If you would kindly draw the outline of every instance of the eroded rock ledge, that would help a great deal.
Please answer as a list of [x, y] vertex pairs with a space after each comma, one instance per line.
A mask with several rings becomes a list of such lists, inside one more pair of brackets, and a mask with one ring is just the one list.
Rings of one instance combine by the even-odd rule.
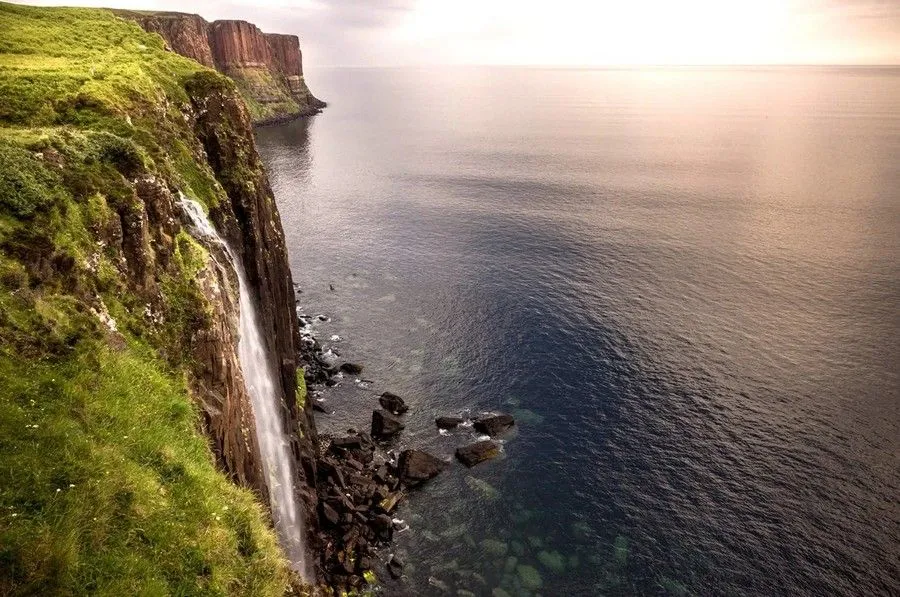
[[153, 13], [120, 11], [121, 16], [134, 20], [149, 32], [159, 34], [171, 50], [225, 74], [233, 79], [247, 102], [255, 124], [270, 124], [316, 113], [325, 107], [325, 103], [313, 96], [304, 79], [299, 38], [295, 35], [263, 33], [255, 24], [240, 20], [218, 20], [210, 23], [198, 15], [172, 12], [157, 12]]

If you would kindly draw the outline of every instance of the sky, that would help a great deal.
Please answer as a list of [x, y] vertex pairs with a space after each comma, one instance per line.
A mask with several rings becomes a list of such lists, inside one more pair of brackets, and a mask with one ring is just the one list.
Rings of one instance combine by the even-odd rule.
[[[156, 10], [172, 10], [197, 13], [210, 20], [226, 18], [247, 19], [267, 31], [300, 35], [306, 69], [322, 66], [381, 66], [451, 64], [489, 64], [603, 66], [682, 64], [900, 64], [900, 0], [369, 0], [123, 0], [69, 0], [63, 4]], [[53, 5], [61, 2], [36, 0], [23, 3]]]

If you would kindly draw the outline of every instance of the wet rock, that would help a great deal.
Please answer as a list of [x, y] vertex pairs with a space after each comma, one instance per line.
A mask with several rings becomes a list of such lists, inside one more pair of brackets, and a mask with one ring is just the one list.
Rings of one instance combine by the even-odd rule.
[[496, 458], [500, 452], [500, 445], [493, 441], [489, 440], [483, 440], [470, 445], [458, 448], [455, 453], [457, 458], [468, 467], [472, 467], [486, 460]]
[[373, 437], [382, 438], [393, 436], [401, 431], [404, 427], [403, 423], [389, 412], [380, 409], [373, 411], [371, 432]]
[[362, 448], [362, 438], [359, 436], [348, 436], [346, 437], [332, 439], [331, 447], [336, 449], [347, 450], [352, 450]]
[[433, 576], [428, 578], [428, 584], [442, 592], [449, 592], [449, 587], [446, 582], [443, 581]]
[[492, 437], [495, 437], [502, 434], [511, 428], [516, 423], [511, 415], [504, 414], [500, 414], [480, 417], [474, 421], [474, 428], [478, 431]]
[[390, 392], [383, 392], [379, 398], [379, 402], [383, 408], [396, 415], [400, 415], [406, 413], [409, 409], [409, 408], [401, 397]]
[[398, 472], [400, 481], [408, 486], [416, 486], [438, 475], [446, 466], [445, 462], [423, 451], [413, 449], [411, 450], [406, 450], [400, 454], [398, 468]]
[[339, 369], [340, 371], [351, 375], [355, 375], [360, 374], [363, 370], [362, 365], [355, 363], [349, 362], [345, 362], [340, 365]]
[[443, 416], [435, 419], [436, 426], [440, 429], [453, 429], [455, 428], [464, 422], [464, 419], [454, 416]]
[[319, 402], [314, 400], [313, 402], [312, 400], [312, 409], [315, 411], [326, 414], [329, 414], [329, 411], [325, 408], [323, 404]]
[[403, 570], [404, 565], [397, 557], [392, 555], [387, 565], [388, 572], [393, 579], [398, 579], [402, 576]]

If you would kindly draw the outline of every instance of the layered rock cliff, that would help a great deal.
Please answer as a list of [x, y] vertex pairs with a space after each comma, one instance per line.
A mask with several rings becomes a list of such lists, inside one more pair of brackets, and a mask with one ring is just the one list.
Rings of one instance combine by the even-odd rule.
[[[167, 52], [161, 39], [104, 10], [25, 7], [0, 3], [0, 477], [0, 594], [283, 594], [289, 585], [289, 571], [267, 519], [268, 490], [238, 351], [238, 280], [214, 247], [192, 236], [178, 204], [182, 194], [203, 204], [216, 228], [244, 263], [272, 361], [280, 374], [279, 404], [295, 463], [294, 487], [311, 531], [315, 529], [316, 435], [309, 404], [298, 390], [296, 357], [299, 340], [288, 257], [278, 211], [254, 142], [251, 116], [233, 81], [198, 64], [220, 61], [242, 69], [300, 69], [290, 38], [259, 53], [253, 26], [241, 26], [247, 35], [230, 36], [231, 26], [210, 26], [197, 17], [182, 19], [166, 33], [198, 62]], [[230, 42], [202, 43], [219, 34]]]
[[122, 16], [135, 20], [147, 31], [159, 34], [172, 50], [211, 68], [215, 68], [233, 79], [247, 102], [256, 123], [276, 122], [298, 116], [312, 114], [324, 107], [325, 103], [314, 97], [307, 87], [302, 71], [302, 57], [298, 37], [294, 35], [264, 33], [252, 23], [236, 20], [221, 20], [210, 23], [197, 15], [181, 13], [140, 13], [129, 11], [118, 11]]

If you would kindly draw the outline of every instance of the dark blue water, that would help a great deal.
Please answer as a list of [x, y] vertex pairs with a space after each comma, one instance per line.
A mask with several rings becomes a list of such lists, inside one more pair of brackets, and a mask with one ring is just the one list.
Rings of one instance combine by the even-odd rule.
[[397, 447], [420, 446], [446, 457], [475, 434], [467, 429], [442, 437], [432, 423], [436, 415], [501, 409], [517, 416], [517, 432], [504, 444], [504, 458], [467, 470], [458, 464], [412, 496], [398, 515], [410, 525], [393, 548], [408, 563], [405, 583], [389, 586], [388, 594], [448, 594], [517, 595], [897, 595], [900, 579], [900, 71], [881, 69], [613, 71], [501, 69], [393, 70], [328, 70], [310, 74], [317, 93], [332, 103], [320, 117], [258, 132], [288, 237], [294, 277], [303, 287], [302, 308], [334, 317], [316, 330], [325, 345], [367, 368], [323, 397], [335, 414], [316, 418], [324, 432], [367, 427], [377, 393], [388, 389], [404, 396], [412, 408]]

